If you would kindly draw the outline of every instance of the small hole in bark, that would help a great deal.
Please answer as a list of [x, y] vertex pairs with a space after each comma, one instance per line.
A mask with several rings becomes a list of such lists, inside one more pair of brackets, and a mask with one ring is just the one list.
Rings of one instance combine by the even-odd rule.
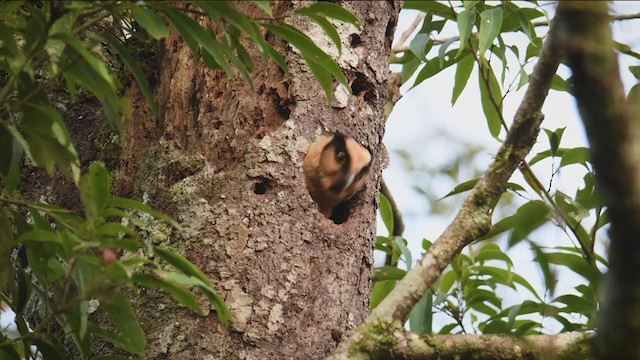
[[351, 87], [353, 95], [358, 95], [362, 93], [363, 91], [367, 91], [373, 87], [364, 74], [360, 73], [356, 74], [356, 79], [352, 82]]
[[271, 180], [264, 178], [259, 178], [254, 184], [253, 190], [255, 194], [262, 195], [266, 193], [269, 189], [273, 187], [273, 183]]
[[358, 47], [362, 42], [361, 37], [357, 34], [351, 34], [349, 38], [350, 38], [350, 44], [352, 48]]
[[346, 222], [347, 221], [350, 214], [349, 209], [349, 202], [347, 201], [348, 202], [343, 202], [339, 204], [336, 208], [334, 208], [330, 218], [335, 224], [342, 224]]

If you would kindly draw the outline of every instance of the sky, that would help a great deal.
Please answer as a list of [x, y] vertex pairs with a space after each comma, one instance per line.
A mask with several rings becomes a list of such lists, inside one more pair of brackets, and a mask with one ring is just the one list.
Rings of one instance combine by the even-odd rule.
[[[384, 143], [391, 154], [389, 167], [383, 171], [383, 176], [404, 216], [405, 226], [404, 236], [408, 241], [415, 263], [422, 252], [421, 244], [423, 237], [434, 241], [450, 222], [456, 212], [445, 215], [430, 215], [427, 210], [432, 204], [412, 188], [416, 179], [407, 169], [399, 152], [409, 153], [415, 165], [436, 169], [444, 167], [470, 145], [482, 148], [473, 165], [485, 170], [500, 144], [489, 135], [480, 102], [476, 69], [472, 74], [466, 88], [455, 105], [451, 107], [451, 94], [455, 70], [453, 66], [412, 89], [406, 85], [401, 88], [403, 96], [397, 103], [387, 122]], [[552, 90], [542, 107], [545, 118], [542, 127], [553, 130], [566, 126], [560, 147], [587, 146], [587, 140], [579, 117], [574, 99], [566, 93]], [[527, 246], [523, 244], [511, 249], [509, 253], [515, 264], [515, 272], [525, 276], [536, 289], [543, 289], [542, 282], [538, 269], [532, 261], [533, 256]], [[640, 47], [640, 20], [628, 20], [613, 23], [614, 39], [630, 46], [637, 52]], [[553, 179], [554, 186], [569, 194], [574, 194], [577, 187], [583, 184], [584, 169], [577, 165], [572, 165], [562, 169]], [[547, 226], [535, 232], [532, 237], [540, 244], [549, 246], [572, 245], [569, 239], [559, 227]], [[510, 123], [526, 89], [526, 85], [519, 91], [509, 93], [504, 101], [504, 117]], [[636, 82], [627, 69], [631, 65], [640, 65], [637, 59], [621, 54], [619, 58], [622, 78], [627, 92]], [[440, 198], [448, 193], [457, 184], [436, 178], [426, 186]], [[613, 4], [614, 13], [621, 14], [640, 13], [640, 1], [618, 1]], [[532, 168], [544, 184], [549, 184], [552, 169], [552, 161], [541, 161]], [[560, 273], [559, 292], [572, 292], [572, 288], [583, 280], [571, 274]], [[401, 11], [395, 38], [397, 42], [400, 35], [415, 18], [417, 11]], [[524, 34], [505, 37], [505, 43], [516, 45], [523, 50], [528, 40]], [[541, 131], [537, 143], [528, 157], [548, 148], [547, 136]], [[457, 35], [457, 29], [454, 24], [433, 37], [440, 39]], [[505, 304], [514, 304], [524, 300], [516, 294], [505, 294]], [[542, 8], [552, 18], [555, 5], [550, 2], [541, 2]], [[457, 205], [465, 198], [463, 194], [442, 201]], [[388, 235], [379, 217], [377, 234]], [[382, 266], [384, 256], [376, 251], [376, 266]], [[564, 79], [571, 74], [562, 64], [559, 73]], [[447, 319], [437, 318], [434, 323], [435, 330], [445, 323]], [[525, 185], [517, 171], [511, 181]], [[427, 57], [437, 56], [437, 48], [431, 50]], [[557, 329], [557, 324], [545, 324], [551, 330]], [[494, 223], [503, 216], [508, 214], [495, 214]], [[536, 30], [539, 35], [547, 31], [539, 26]], [[506, 79], [507, 85], [515, 74], [508, 74]], [[474, 177], [470, 174], [462, 182]], [[530, 193], [531, 200], [537, 198]]]

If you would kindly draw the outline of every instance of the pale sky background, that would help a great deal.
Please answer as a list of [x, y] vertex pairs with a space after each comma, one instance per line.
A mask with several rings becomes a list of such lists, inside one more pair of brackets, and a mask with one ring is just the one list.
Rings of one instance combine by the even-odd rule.
[[[423, 196], [411, 188], [415, 178], [405, 169], [402, 158], [393, 152], [404, 151], [410, 153], [415, 164], [437, 169], [446, 165], [470, 143], [484, 149], [474, 162], [479, 169], [486, 169], [500, 145], [489, 133], [481, 106], [475, 68], [464, 91], [453, 108], [450, 102], [455, 70], [454, 65], [409, 91], [412, 79], [402, 89], [403, 97], [397, 103], [387, 122], [384, 143], [391, 154], [390, 166], [382, 173], [404, 217], [405, 225], [404, 237], [408, 240], [414, 263], [422, 254], [421, 242], [423, 238], [434, 240], [441, 234], [455, 214], [436, 216], [427, 214], [428, 204]], [[545, 117], [542, 127], [554, 130], [561, 127], [566, 127], [560, 147], [586, 146], [586, 139], [574, 99], [566, 93], [552, 90], [545, 102], [543, 109]], [[527, 245], [522, 243], [508, 252], [515, 264], [515, 271], [524, 276], [538, 290], [544, 289], [539, 270], [532, 261], [533, 256]], [[569, 165], [554, 177], [553, 184], [569, 195], [574, 195], [577, 188], [583, 185], [584, 169], [579, 165]], [[630, 46], [637, 52], [640, 47], [640, 20], [628, 20], [613, 23], [614, 39]], [[539, 245], [554, 246], [572, 246], [570, 240], [560, 228], [547, 226], [536, 231], [532, 237]], [[504, 102], [504, 118], [510, 123], [526, 89], [526, 85], [520, 91], [509, 93]], [[628, 65], [640, 65], [637, 59], [624, 55], [619, 55], [621, 73], [627, 91], [637, 82], [628, 71]], [[576, 293], [571, 289], [584, 280], [568, 272], [559, 273], [560, 280], [556, 295], [566, 292]], [[612, 5], [616, 14], [640, 13], [640, 1], [617, 1]], [[534, 165], [533, 170], [544, 184], [548, 184], [551, 172], [551, 161], [542, 161]], [[411, 10], [401, 12], [395, 41], [413, 20], [418, 12]], [[429, 188], [440, 197], [451, 191], [456, 183], [436, 180]], [[517, 45], [523, 55], [527, 42], [526, 35], [520, 34], [504, 37], [506, 45]], [[540, 151], [548, 149], [547, 135], [541, 132], [536, 145], [527, 159]], [[458, 35], [455, 23], [448, 23], [442, 34], [434, 34], [434, 38], [440, 39]], [[503, 306], [519, 303], [526, 299], [511, 291], [505, 295]], [[434, 321], [434, 331], [452, 320], [437, 315]], [[542, 8], [552, 18], [556, 6], [550, 2], [541, 2]], [[511, 181], [519, 183], [529, 190], [517, 171]], [[379, 235], [388, 235], [379, 217], [378, 230]], [[552, 321], [543, 323], [552, 331], [561, 329]], [[559, 73], [564, 79], [571, 74], [562, 64]], [[383, 256], [376, 250], [376, 266], [383, 265]], [[461, 202], [465, 193], [443, 201]], [[539, 27], [535, 29], [539, 36], [547, 31], [547, 27]], [[427, 58], [436, 56], [438, 48], [434, 46]], [[508, 74], [506, 78], [507, 85], [516, 73]], [[495, 223], [506, 214], [498, 214], [493, 218]], [[530, 191], [529, 199], [538, 199]], [[460, 182], [473, 178], [470, 174]], [[604, 237], [607, 233], [600, 231], [599, 236]]]

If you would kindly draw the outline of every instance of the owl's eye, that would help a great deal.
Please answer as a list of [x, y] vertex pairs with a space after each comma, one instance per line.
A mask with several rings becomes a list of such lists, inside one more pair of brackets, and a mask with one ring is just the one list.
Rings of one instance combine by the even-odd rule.
[[337, 163], [342, 164], [345, 162], [346, 158], [346, 152], [344, 151], [337, 151], [335, 154], [335, 159]]

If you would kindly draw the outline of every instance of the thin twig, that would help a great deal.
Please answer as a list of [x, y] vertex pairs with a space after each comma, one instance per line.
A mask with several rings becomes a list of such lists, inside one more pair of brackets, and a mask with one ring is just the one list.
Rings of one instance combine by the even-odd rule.
[[391, 52], [399, 52], [397, 51], [393, 50], [399, 47], [404, 47], [404, 44], [426, 16], [426, 13], [419, 13], [416, 17], [412, 23], [401, 35], [396, 46], [392, 48]]

